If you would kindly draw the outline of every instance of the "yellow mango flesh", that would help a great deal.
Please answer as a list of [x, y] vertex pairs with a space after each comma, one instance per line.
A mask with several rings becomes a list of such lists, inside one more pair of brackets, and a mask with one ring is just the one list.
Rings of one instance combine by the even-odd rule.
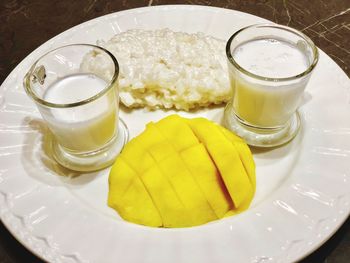
[[252, 193], [253, 191], [251, 183], [243, 165], [238, 152], [234, 145], [220, 132], [219, 126], [211, 123], [210, 121], [203, 118], [189, 120], [189, 125], [202, 143], [205, 144], [208, 151], [211, 157], [215, 163], [221, 175], [227, 189], [232, 199], [234, 205], [237, 209], [245, 203], [246, 199], [250, 201], [250, 195], [246, 193]]
[[214, 212], [218, 218], [222, 218], [232, 207], [232, 202], [225, 186], [220, 175], [211, 159], [206, 150], [204, 144], [199, 144], [180, 153], [183, 160], [188, 168], [192, 174], [199, 174], [195, 178], [212, 208]]
[[256, 185], [255, 168], [255, 163], [253, 159], [252, 154], [247, 144], [242, 139], [226, 129], [220, 126], [220, 131], [225, 135], [227, 139], [231, 141], [231, 142], [237, 150], [239, 154], [241, 160], [245, 168], [246, 172], [247, 173], [253, 188], [254, 192], [255, 192]]
[[[156, 165], [147, 171], [141, 176], [142, 180], [147, 188], [153, 200], [155, 205], [158, 209], [159, 214], [163, 221], [159, 226], [174, 227], [183, 227], [188, 226], [192, 223], [188, 219], [188, 212], [185, 206], [181, 201], [177, 195], [168, 179], [164, 177], [162, 173]], [[127, 220], [133, 222], [128, 218], [124, 218]]]
[[[118, 158], [110, 173], [113, 174], [118, 174], [118, 176], [111, 176], [109, 180], [110, 189], [108, 197], [108, 205], [116, 209], [121, 214], [123, 218], [128, 218], [129, 221], [144, 225], [153, 226], [158, 226], [162, 225], [162, 220], [149, 194], [141, 180], [133, 170], [124, 162], [122, 158]], [[119, 173], [119, 169], [124, 172]]]
[[187, 168], [182, 159], [179, 155], [175, 153], [163, 161], [159, 163], [159, 165], [163, 173], [168, 179], [171, 183], [177, 194], [179, 198], [187, 209], [189, 217], [192, 221], [190, 225], [197, 225], [201, 224], [217, 219], [215, 214], [203, 193], [197, 183], [193, 178], [190, 171]]
[[129, 142], [117, 159], [110, 173], [109, 186], [108, 205], [118, 211], [122, 218], [128, 221], [149, 226], [168, 227], [186, 227], [198, 225], [240, 212], [249, 207], [255, 191], [255, 165], [249, 148], [241, 139], [222, 127], [203, 118], [191, 119], [182, 118], [177, 115], [171, 115], [155, 123], [148, 123], [144, 132]]

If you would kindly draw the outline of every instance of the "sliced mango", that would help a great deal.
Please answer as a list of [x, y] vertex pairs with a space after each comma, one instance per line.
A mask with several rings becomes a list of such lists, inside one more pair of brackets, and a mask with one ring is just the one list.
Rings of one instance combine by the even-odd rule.
[[150, 196], [142, 182], [135, 172], [120, 158], [118, 158], [110, 173], [116, 176], [110, 176], [109, 181], [110, 189], [108, 197], [108, 205], [117, 210], [123, 219], [139, 224], [157, 227], [158, 226], [162, 226], [162, 219]]
[[172, 143], [175, 149], [180, 152], [192, 146], [199, 144], [199, 140], [198, 139], [193, 132], [186, 122], [186, 119], [182, 118], [177, 115], [171, 115], [159, 121], [156, 125], [159, 130], [163, 135], [164, 137], [168, 139], [170, 143]]
[[206, 147], [210, 155], [219, 171], [227, 189], [232, 199], [235, 208], [239, 208], [251, 194], [253, 190], [251, 183], [235, 147], [220, 131], [217, 125], [214, 124], [208, 120], [203, 118], [198, 118], [188, 121], [188, 122], [193, 131], [199, 139]]
[[230, 140], [236, 148], [239, 154], [241, 160], [245, 168], [246, 172], [248, 175], [254, 191], [256, 187], [255, 165], [252, 154], [247, 144], [242, 139], [226, 129], [220, 126], [220, 130], [226, 137], [226, 138]]
[[[119, 157], [125, 157], [125, 160], [128, 160], [129, 166], [139, 173], [141, 173], [148, 169], [154, 165], [154, 160], [151, 155], [145, 153], [145, 151], [143, 147], [140, 143], [140, 139], [141, 138], [137, 137], [128, 142], [127, 147], [124, 148], [122, 153]], [[113, 166], [113, 167], [112, 171], [118, 169], [117, 167], [115, 168], [114, 166], [118, 166], [117, 162], [118, 158]]]
[[206, 198], [197, 183], [193, 178], [190, 171], [188, 170], [181, 157], [174, 151], [174, 154], [170, 156], [158, 164], [163, 174], [171, 183], [177, 195], [181, 200], [184, 205], [187, 209], [193, 220], [192, 220], [194, 225], [202, 224], [213, 220], [218, 219]]
[[142, 180], [148, 191], [163, 220], [162, 226], [167, 227], [182, 227], [191, 226], [193, 223], [190, 215], [190, 211], [188, 211], [177, 195], [174, 189], [168, 179], [164, 177], [157, 165], [156, 165], [151, 168], [141, 175]]
[[191, 172], [194, 176], [195, 179], [202, 190], [205, 196], [215, 213], [218, 218], [222, 218], [233, 206], [232, 201], [229, 195], [221, 177], [219, 173], [211, 159], [206, 149], [203, 144], [199, 144], [180, 153], [181, 156], [185, 164]]
[[110, 173], [109, 186], [108, 205], [117, 210], [124, 219], [136, 223], [150, 226], [169, 227], [186, 227], [198, 225], [243, 211], [248, 208], [255, 192], [255, 166], [250, 150], [243, 140], [217, 124], [202, 118], [192, 119], [186, 119], [175, 115], [171, 115], [157, 122], [147, 124], [145, 131], [128, 143], [116, 161]]

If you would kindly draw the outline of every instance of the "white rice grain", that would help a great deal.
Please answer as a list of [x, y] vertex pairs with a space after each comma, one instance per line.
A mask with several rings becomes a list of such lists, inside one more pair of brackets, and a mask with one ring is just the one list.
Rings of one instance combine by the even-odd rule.
[[[213, 104], [220, 104], [228, 101], [231, 97], [225, 52], [225, 42], [221, 40], [200, 33], [194, 34], [189, 34], [181, 32], [174, 32], [168, 29], [152, 31], [134, 29], [116, 35], [107, 42], [101, 41], [97, 43], [111, 52], [117, 59], [120, 67], [119, 82], [120, 96], [122, 103], [128, 107], [147, 107], [151, 109], [162, 108], [175, 108], [181, 110], [188, 110], [199, 107], [204, 107]], [[104, 61], [102, 57], [93, 52], [85, 56], [82, 67], [90, 70], [101, 76], [110, 77], [112, 73], [111, 68]]]

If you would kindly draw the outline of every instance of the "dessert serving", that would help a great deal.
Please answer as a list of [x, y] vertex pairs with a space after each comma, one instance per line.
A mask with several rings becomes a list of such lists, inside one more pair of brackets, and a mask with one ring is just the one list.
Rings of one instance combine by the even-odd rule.
[[143, 225], [159, 227], [186, 227], [199, 225], [240, 212], [248, 208], [255, 191], [255, 165], [251, 152], [243, 140], [224, 128], [204, 118], [186, 119], [172, 114], [156, 123], [148, 123], [144, 132], [130, 141], [118, 157], [110, 172], [109, 185], [108, 205], [115, 209], [125, 220]]
[[188, 34], [164, 29], [156, 31], [130, 30], [117, 35], [103, 45], [106, 49], [91, 45], [69, 45], [53, 50], [36, 62], [26, 76], [26, 91], [33, 98], [54, 136], [53, 143], [54, 156], [58, 162], [67, 168], [78, 171], [92, 171], [102, 169], [115, 162], [110, 173], [109, 182], [108, 205], [116, 210], [123, 219], [134, 223], [155, 227], [187, 227], [199, 225], [241, 212], [249, 207], [255, 192], [255, 164], [251, 153], [247, 145], [243, 140], [221, 126], [204, 118], [185, 119], [177, 115], [170, 115], [155, 123], [150, 121], [144, 131], [132, 140], [122, 149], [127, 139], [126, 128], [118, 124], [119, 94], [125, 106], [132, 107], [145, 107], [153, 112], [158, 108], [173, 108], [187, 111], [191, 109], [226, 102], [231, 97], [223, 41], [201, 34]]
[[[349, 79], [329, 57], [320, 51], [320, 58], [307, 86], [299, 112], [301, 129], [296, 138], [280, 147], [260, 148], [248, 148], [235, 134], [223, 128], [225, 120], [225, 102], [212, 106], [196, 106], [180, 109], [143, 104], [130, 106], [121, 105], [117, 113], [122, 70], [126, 62], [118, 59], [114, 72], [120, 69], [118, 81], [114, 82], [106, 75], [96, 73], [94, 68], [83, 71], [84, 65], [98, 64], [101, 73], [108, 73], [111, 62], [105, 64], [100, 53], [110, 54], [112, 49], [96, 52], [100, 47], [64, 56], [60, 54], [53, 57], [57, 67], [41, 64], [40, 56], [70, 43], [95, 43], [99, 39], [107, 40], [135, 29], [151, 34], [169, 28], [189, 37], [196, 32], [228, 41], [230, 35], [246, 26], [267, 21], [254, 16], [231, 10], [199, 6], [181, 6], [177, 5], [127, 10], [96, 19], [73, 28], [48, 41], [22, 61], [1, 86], [0, 95], [0, 167], [0, 219], [15, 237], [45, 261], [114, 262], [228, 262], [275, 261], [296, 262], [325, 242], [349, 215], [349, 181], [348, 170], [350, 141], [347, 132], [349, 125]], [[219, 77], [227, 80], [228, 91], [237, 84], [238, 97], [230, 96], [227, 102], [235, 106], [235, 113], [251, 123], [260, 119], [256, 113], [271, 112], [274, 119], [283, 120], [283, 116], [274, 111], [280, 107], [278, 98], [270, 100], [275, 105], [258, 103], [254, 111], [245, 101], [253, 104], [252, 99], [272, 98], [274, 89], [268, 87], [269, 81], [253, 78], [260, 83], [253, 82], [241, 69], [229, 69], [223, 49], [224, 65], [231, 74], [241, 74], [230, 83], [226, 73]], [[63, 149], [75, 154], [93, 156], [98, 148], [108, 150], [111, 133], [123, 148], [117, 156], [101, 155], [113, 160], [110, 167], [99, 170], [93, 159], [72, 171], [60, 165], [53, 159], [51, 139], [56, 139]], [[33, 103], [22, 88], [22, 80], [34, 62], [39, 60], [30, 85], [38, 98], [57, 104], [77, 104], [62, 108]], [[258, 39], [236, 45], [245, 50], [232, 49], [232, 58], [252, 74], [251, 69], [237, 55], [252, 55], [251, 50], [270, 44]], [[76, 70], [72, 75], [53, 74], [61, 68]], [[284, 97], [289, 106], [293, 99], [280, 93], [276, 97]], [[298, 86], [290, 86], [291, 94], [299, 94]], [[136, 37], [129, 47], [125, 44], [126, 52], [137, 42]], [[251, 172], [245, 168], [253, 170], [256, 175], [256, 186]], [[85, 173], [81, 170], [88, 167], [94, 172]], [[121, 124], [125, 124], [125, 135], [120, 128]], [[197, 87], [193, 86], [189, 92], [196, 92]], [[187, 102], [187, 96], [177, 98]], [[74, 57], [79, 58], [76, 63], [71, 63]], [[295, 48], [306, 46], [296, 43]], [[201, 60], [210, 55], [203, 53]], [[267, 73], [255, 71], [259, 76]], [[57, 76], [56, 82], [48, 81]], [[47, 91], [40, 84], [43, 80]], [[280, 39], [276, 46], [284, 44]], [[261, 61], [262, 68], [268, 64]], [[112, 82], [117, 85], [109, 89]], [[50, 134], [50, 128], [57, 134]], [[122, 134], [125, 140], [117, 138]], [[75, 87], [72, 91], [68, 83]]]
[[[237, 133], [254, 145], [254, 140], [245, 134], [254, 130], [253, 122], [266, 125], [262, 135], [258, 134], [264, 140], [269, 135], [266, 129], [276, 125], [283, 125], [297, 107], [300, 95], [305, 87], [307, 78], [301, 85], [276, 85], [277, 81], [257, 85], [253, 73], [247, 77], [254, 84], [241, 83], [241, 75], [231, 68], [239, 61], [238, 70], [253, 70], [257, 74], [278, 73], [277, 77], [284, 77], [286, 62], [303, 60], [301, 39], [293, 49], [288, 42], [282, 42], [277, 39], [261, 39], [239, 45], [236, 38], [231, 37], [227, 44], [228, 59], [225, 58], [224, 42], [201, 33], [189, 34], [166, 29], [151, 31], [135, 29], [119, 33], [106, 42], [98, 42], [102, 47], [87, 45], [71, 45], [53, 51], [53, 59], [39, 60], [27, 75], [27, 92], [31, 95], [31, 86], [39, 94], [44, 87], [48, 89], [43, 105], [39, 104], [43, 117], [50, 123], [51, 115], [61, 122], [63, 113], [68, 124], [63, 132], [61, 126], [49, 125], [61, 148], [54, 147], [55, 157], [63, 165], [73, 170], [84, 171], [98, 170], [114, 163], [109, 178], [108, 205], [117, 211], [122, 218], [130, 222], [153, 227], [188, 227], [200, 225], [238, 213], [248, 208], [254, 196], [256, 184], [254, 159], [244, 140], [225, 128], [205, 118], [186, 119], [177, 115], [170, 115], [157, 122], [149, 122], [144, 131], [124, 146], [127, 136], [118, 123], [118, 100], [99, 99], [102, 95], [110, 90], [112, 99], [119, 96], [123, 104], [129, 108], [144, 107], [150, 112], [160, 109], [174, 109], [187, 111], [233, 100], [234, 116], [241, 117], [250, 125], [244, 133]], [[307, 70], [306, 62], [300, 69], [289, 64], [287, 75], [296, 75]], [[237, 132], [230, 121], [232, 113], [225, 111], [226, 126]], [[73, 63], [69, 56], [78, 57], [77, 62]], [[61, 68], [66, 68], [66, 76], [60, 72]], [[106, 108], [111, 110], [104, 114], [99, 113]], [[110, 146], [110, 142], [118, 145], [116, 149]], [[80, 107], [90, 104], [88, 110]], [[230, 44], [237, 45], [236, 49], [232, 49]], [[267, 24], [260, 27], [275, 27]], [[31, 96], [41, 103], [41, 99]], [[234, 50], [235, 58], [230, 57]], [[44, 74], [49, 68], [50, 74]], [[297, 89], [298, 96], [293, 95]], [[231, 79], [229, 84], [229, 71]]]

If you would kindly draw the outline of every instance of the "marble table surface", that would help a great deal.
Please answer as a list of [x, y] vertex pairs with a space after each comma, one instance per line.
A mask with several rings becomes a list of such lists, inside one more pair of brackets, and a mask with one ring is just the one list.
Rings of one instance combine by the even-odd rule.
[[[37, 0], [1, 0], [0, 5], [0, 84], [4, 81], [6, 77], [16, 66], [22, 60], [33, 50], [46, 41], [61, 32], [71, 27], [93, 18], [117, 11], [138, 7], [171, 4], [193, 4], [213, 6], [233, 9], [253, 14], [273, 21], [280, 24], [288, 25], [302, 31], [310, 37], [318, 47], [325, 51], [350, 77], [350, 0], [255, 0], [187, 0], [183, 1], [169, 0], [79, 0], [71, 1], [65, 0], [59, 1]], [[331, 263], [335, 262], [344, 263], [350, 262], [350, 220], [348, 219], [338, 231], [321, 247], [301, 262], [324, 262]], [[0, 221], [0, 263], [36, 262], [42, 261], [25, 249], [6, 229]]]

